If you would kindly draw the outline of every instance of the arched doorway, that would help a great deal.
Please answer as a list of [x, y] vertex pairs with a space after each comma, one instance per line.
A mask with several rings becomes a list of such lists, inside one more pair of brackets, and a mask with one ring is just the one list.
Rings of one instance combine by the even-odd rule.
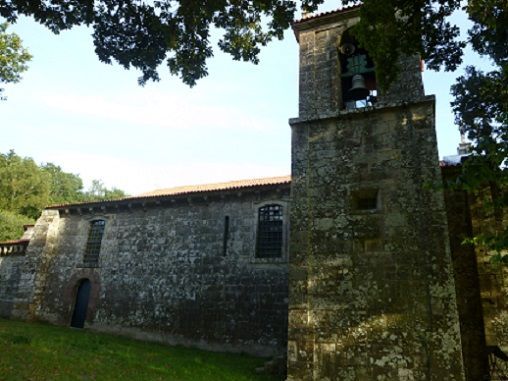
[[71, 322], [71, 326], [77, 328], [83, 328], [85, 322], [88, 306], [90, 294], [91, 287], [91, 283], [89, 279], [83, 279], [80, 283], [76, 295], [75, 304]]

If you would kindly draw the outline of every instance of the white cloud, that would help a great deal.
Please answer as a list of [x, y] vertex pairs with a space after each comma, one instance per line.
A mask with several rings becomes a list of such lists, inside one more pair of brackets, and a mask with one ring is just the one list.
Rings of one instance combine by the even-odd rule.
[[52, 109], [59, 114], [64, 113], [71, 114], [73, 118], [89, 118], [96, 120], [142, 126], [143, 128], [154, 127], [168, 129], [184, 129], [188, 131], [192, 129], [212, 128], [217, 129], [239, 129], [257, 131], [265, 131], [275, 128], [274, 121], [257, 113], [246, 114], [243, 109], [230, 105], [221, 98], [220, 102], [215, 96], [213, 92], [192, 92], [186, 89], [180, 93], [163, 91], [152, 89], [135, 88], [131, 93], [112, 96], [108, 94], [84, 94], [52, 92], [36, 95], [42, 102], [45, 107]]

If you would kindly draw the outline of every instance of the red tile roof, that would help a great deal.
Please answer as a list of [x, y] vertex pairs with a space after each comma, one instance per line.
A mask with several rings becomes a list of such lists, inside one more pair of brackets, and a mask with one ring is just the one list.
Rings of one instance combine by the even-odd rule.
[[325, 16], [329, 16], [343, 13], [358, 9], [362, 6], [361, 2], [360, 4], [358, 4], [347, 6], [331, 11], [323, 12], [314, 14], [310, 14], [302, 17], [301, 19], [294, 21], [293, 25], [303, 23], [307, 21], [316, 19]]
[[135, 197], [146, 197], [163, 196], [178, 195], [192, 193], [197, 193], [215, 191], [233, 190], [238, 189], [261, 186], [289, 184], [291, 180], [291, 176], [283, 176], [277, 177], [255, 179], [249, 179], [218, 183], [184, 186], [169, 188], [159, 189], [141, 194]]
[[168, 196], [179, 196], [204, 193], [209, 192], [239, 190], [258, 187], [284, 185], [289, 185], [291, 181], [291, 176], [281, 176], [279, 177], [275, 177], [255, 179], [250, 179], [210, 184], [193, 185], [159, 189], [133, 196], [131, 196], [119, 199], [93, 202], [89, 202], [62, 204], [48, 206], [49, 209], [56, 209], [73, 206], [88, 205], [98, 205], [119, 202], [137, 201], [142, 200]]

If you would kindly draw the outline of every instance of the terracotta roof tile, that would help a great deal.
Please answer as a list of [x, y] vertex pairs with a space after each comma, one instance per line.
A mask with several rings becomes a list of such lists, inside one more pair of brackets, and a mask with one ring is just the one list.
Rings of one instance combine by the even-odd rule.
[[307, 21], [316, 19], [324, 16], [328, 16], [350, 11], [357, 9], [358, 9], [362, 6], [361, 2], [360, 4], [357, 4], [343, 7], [335, 10], [318, 13], [314, 14], [310, 14], [301, 18], [301, 19], [294, 21], [293, 25], [303, 23]]
[[143, 197], [164, 196], [176, 195], [192, 193], [197, 193], [215, 191], [232, 190], [236, 189], [260, 186], [289, 184], [291, 180], [291, 176], [282, 176], [280, 177], [276, 177], [256, 179], [249, 179], [218, 183], [196, 185], [182, 186], [170, 188], [158, 189], [135, 196], [135, 198]]
[[62, 204], [53, 205], [46, 207], [49, 209], [56, 209], [73, 206], [88, 205], [94, 205], [109, 204], [117, 202], [148, 199], [169, 196], [179, 196], [200, 193], [223, 191], [229, 191], [239, 189], [276, 185], [289, 185], [291, 181], [291, 176], [281, 176], [279, 177], [275, 177], [254, 179], [250, 179], [234, 181], [208, 184], [193, 185], [159, 189], [133, 196], [118, 199], [93, 202], [89, 202]]

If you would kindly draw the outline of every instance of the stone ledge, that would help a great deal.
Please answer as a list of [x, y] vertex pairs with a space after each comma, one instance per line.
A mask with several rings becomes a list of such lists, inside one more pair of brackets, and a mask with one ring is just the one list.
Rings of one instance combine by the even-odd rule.
[[430, 103], [435, 103], [435, 95], [429, 95], [421, 98], [409, 101], [404, 101], [385, 103], [380, 103], [374, 106], [360, 108], [349, 110], [345, 109], [327, 113], [321, 113], [318, 115], [311, 117], [306, 117], [302, 118], [298, 117], [289, 119], [289, 123], [292, 128], [301, 124], [318, 121], [338, 118], [362, 116], [366, 113], [370, 112], [383, 111], [415, 105]]

